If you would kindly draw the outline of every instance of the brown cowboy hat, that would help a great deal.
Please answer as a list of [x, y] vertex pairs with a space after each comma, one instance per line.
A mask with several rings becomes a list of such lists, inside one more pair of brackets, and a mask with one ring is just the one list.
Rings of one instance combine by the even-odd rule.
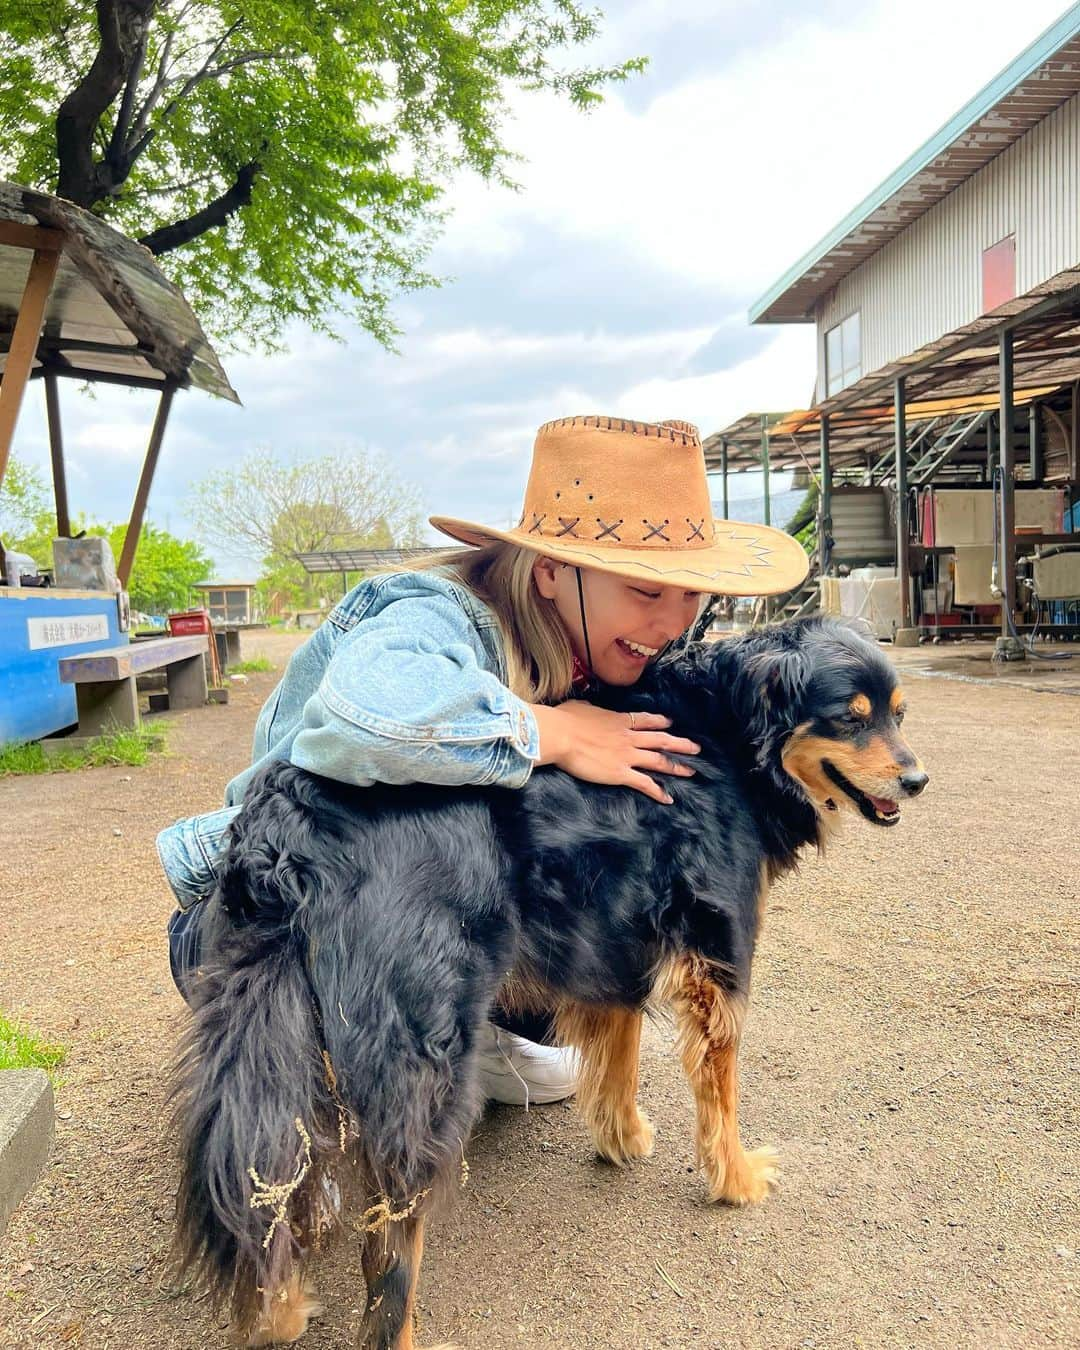
[[523, 513], [516, 528], [501, 529], [443, 516], [430, 517], [433, 527], [467, 544], [482, 546], [500, 540], [582, 567], [606, 570], [630, 579], [730, 596], [764, 596], [790, 592], [805, 580], [810, 562], [797, 540], [775, 528], [714, 519], [698, 428], [681, 421], [646, 423], [590, 414], [545, 423], [537, 433]]

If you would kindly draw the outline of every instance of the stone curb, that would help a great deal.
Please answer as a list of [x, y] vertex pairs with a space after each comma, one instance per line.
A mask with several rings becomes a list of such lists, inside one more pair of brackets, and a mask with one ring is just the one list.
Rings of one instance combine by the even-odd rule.
[[32, 1188], [48, 1160], [54, 1136], [55, 1114], [53, 1091], [47, 1074], [42, 1069], [10, 1069], [0, 1071], [0, 1234], [4, 1230], [13, 1211]]

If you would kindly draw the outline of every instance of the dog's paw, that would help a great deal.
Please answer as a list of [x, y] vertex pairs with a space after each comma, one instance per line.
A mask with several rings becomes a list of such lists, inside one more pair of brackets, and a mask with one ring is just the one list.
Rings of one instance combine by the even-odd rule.
[[243, 1343], [249, 1347], [263, 1347], [273, 1345], [294, 1343], [306, 1332], [310, 1320], [317, 1318], [323, 1313], [324, 1307], [310, 1284], [294, 1276], [269, 1302], [264, 1314]]
[[654, 1127], [646, 1114], [637, 1108], [631, 1120], [607, 1121], [593, 1129], [593, 1142], [598, 1154], [607, 1161], [617, 1165], [623, 1165], [631, 1161], [651, 1156], [654, 1146]]
[[780, 1175], [777, 1152], [774, 1148], [766, 1146], [747, 1152], [741, 1151], [736, 1161], [721, 1171], [710, 1169], [710, 1193], [713, 1200], [738, 1206], [758, 1203], [766, 1198], [770, 1190], [779, 1183]]

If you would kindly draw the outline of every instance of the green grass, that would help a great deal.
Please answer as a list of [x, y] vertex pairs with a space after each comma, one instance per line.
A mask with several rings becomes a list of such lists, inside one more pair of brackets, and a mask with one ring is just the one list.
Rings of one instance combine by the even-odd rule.
[[275, 668], [272, 662], [265, 656], [260, 656], [232, 664], [227, 667], [227, 674], [242, 673], [260, 673], [273, 671]]
[[116, 765], [144, 765], [151, 754], [163, 750], [165, 745], [164, 726], [159, 723], [153, 728], [122, 729], [97, 739], [84, 748], [67, 751], [47, 757], [38, 743], [15, 744], [0, 748], [0, 777], [72, 771], [80, 768]]
[[55, 1071], [67, 1056], [63, 1046], [42, 1042], [0, 1012], [0, 1070], [16, 1068], [41, 1068], [46, 1070], [56, 1086]]

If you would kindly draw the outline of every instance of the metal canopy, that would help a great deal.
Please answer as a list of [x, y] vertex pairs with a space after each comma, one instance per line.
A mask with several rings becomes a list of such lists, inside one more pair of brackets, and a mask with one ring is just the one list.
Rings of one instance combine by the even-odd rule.
[[193, 386], [234, 402], [240, 402], [195, 316], [181, 292], [163, 275], [149, 251], [70, 202], [12, 183], [0, 182], [0, 371], [4, 371], [33, 255], [33, 234], [49, 230], [61, 256], [49, 293], [31, 372], [34, 377], [50, 371], [84, 380], [99, 380], [161, 389], [169, 380], [178, 388]]
[[323, 551], [297, 554], [297, 559], [309, 573], [329, 573], [362, 572], [397, 566], [417, 560], [445, 553], [454, 546], [450, 544], [444, 547], [425, 547]]
[[750, 309], [751, 323], [810, 322], [815, 303], [868, 258], [1080, 90], [1080, 4], [1074, 4], [1051, 28], [1032, 44], [773, 285]]
[[[859, 462], [879, 445], [891, 444], [895, 383], [903, 379], [908, 425], [997, 407], [999, 398], [999, 347], [1002, 333], [1012, 334], [1015, 407], [1043, 399], [1080, 378], [1080, 268], [1066, 270], [992, 312], [863, 377], [853, 385], [809, 410], [769, 416], [769, 459], [772, 469], [818, 464], [821, 418], [827, 418], [833, 467]], [[750, 414], [708, 437], [703, 443], [710, 472], [720, 468], [722, 443], [728, 442], [728, 471], [737, 472], [761, 467], [761, 414]]]

